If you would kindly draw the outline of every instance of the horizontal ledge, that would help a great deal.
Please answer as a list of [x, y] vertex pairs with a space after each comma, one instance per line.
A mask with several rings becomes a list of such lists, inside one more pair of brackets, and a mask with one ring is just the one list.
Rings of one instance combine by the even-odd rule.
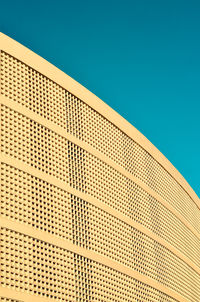
[[10, 157], [4, 155], [0, 155], [0, 160], [5, 163], [20, 170], [25, 172], [51, 184], [60, 188], [65, 191], [78, 197], [101, 209], [107, 213], [115, 217], [124, 222], [128, 225], [138, 230], [160, 244], [166, 248], [179, 258], [185, 263], [189, 266], [200, 275], [200, 268], [196, 265], [185, 255], [171, 244], [166, 241], [165, 239], [161, 238], [147, 228], [129, 218], [123, 214], [91, 196], [81, 192], [73, 188], [68, 184], [61, 181], [56, 178], [36, 169], [36, 168], [30, 166], [20, 161]]
[[151, 155], [182, 187], [190, 196], [200, 208], [200, 201], [198, 197], [194, 191], [184, 178], [179, 172], [172, 164], [150, 141], [132, 125], [121, 116], [114, 110], [95, 95], [83, 86], [59, 69], [26, 47], [22, 45], [16, 41], [1, 33], [0, 34], [0, 49], [6, 52], [17, 59], [26, 64], [64, 88], [77, 97], [82, 100], [88, 105], [98, 112], [103, 116], [110, 121], [147, 151], [151, 154]]
[[103, 265], [113, 269], [125, 275], [127, 275], [135, 279], [156, 289], [161, 292], [178, 300], [182, 302], [190, 302], [179, 294], [173, 290], [152, 279], [137, 272], [123, 265], [104, 256], [98, 254], [90, 250], [87, 250], [81, 247], [75, 245], [68, 241], [60, 239], [54, 236], [42, 231], [33, 229], [33, 228], [27, 226], [4, 218], [0, 218], [0, 227], [6, 228], [12, 230], [48, 243], [80, 255], [84, 257], [88, 258]]
[[70, 134], [65, 130], [58, 126], [52, 122], [42, 117], [21, 105], [1, 95], [0, 96], [0, 103], [9, 108], [21, 114], [54, 132], [88, 152], [110, 166], [120, 173], [124, 176], [131, 180], [139, 186], [146, 192], [156, 199], [158, 201], [166, 208], [171, 212], [188, 228], [200, 239], [200, 235], [196, 229], [184, 218], [182, 214], [177, 211], [170, 203], [165, 200], [157, 193], [150, 188], [140, 180], [127, 171], [103, 154], [79, 139]]

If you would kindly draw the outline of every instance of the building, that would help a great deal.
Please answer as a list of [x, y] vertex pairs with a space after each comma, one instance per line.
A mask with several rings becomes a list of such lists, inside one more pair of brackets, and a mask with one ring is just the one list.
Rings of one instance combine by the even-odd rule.
[[185, 180], [166, 158], [140, 133], [118, 114], [89, 91], [45, 60], [1, 33], [0, 38], [0, 63], [1, 137], [1, 248], [0, 252], [1, 280], [0, 295], [1, 301], [18, 302], [78, 301], [139, 302], [200, 302], [200, 200]]

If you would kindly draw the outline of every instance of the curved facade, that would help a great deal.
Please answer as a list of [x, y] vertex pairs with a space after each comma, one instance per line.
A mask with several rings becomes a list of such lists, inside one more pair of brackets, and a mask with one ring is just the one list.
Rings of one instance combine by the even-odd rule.
[[2, 34], [0, 34], [0, 68], [1, 134], [1, 247], [0, 251], [1, 281], [0, 293], [1, 301], [13, 302], [66, 301], [155, 302], [200, 302], [200, 202], [198, 197], [180, 174], [171, 164], [142, 134], [93, 94], [55, 67], [20, 44]]

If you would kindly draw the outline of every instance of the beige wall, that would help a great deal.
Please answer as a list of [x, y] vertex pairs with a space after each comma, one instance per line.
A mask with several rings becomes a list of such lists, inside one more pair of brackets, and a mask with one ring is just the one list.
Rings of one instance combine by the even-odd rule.
[[52, 65], [15, 41], [1, 34], [0, 39], [1, 82], [0, 87], [1, 113], [1, 219], [1, 279], [0, 296], [3, 301], [92, 301], [190, 301], [198, 302], [200, 298], [200, 200], [185, 180], [166, 158], [137, 130], [114, 111], [89, 91]]

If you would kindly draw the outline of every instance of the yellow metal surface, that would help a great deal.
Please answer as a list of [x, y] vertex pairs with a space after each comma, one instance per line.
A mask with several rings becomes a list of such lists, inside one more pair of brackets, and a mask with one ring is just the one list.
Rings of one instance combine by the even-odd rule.
[[1, 301], [15, 302], [42, 301], [110, 301], [173, 302], [200, 301], [200, 200], [185, 180], [166, 158], [140, 133], [113, 110], [86, 89], [52, 65], [12, 39], [0, 33], [0, 92], [1, 114], [1, 214], [0, 222], [1, 234], [1, 248], [0, 252], [1, 280], [0, 295]]

